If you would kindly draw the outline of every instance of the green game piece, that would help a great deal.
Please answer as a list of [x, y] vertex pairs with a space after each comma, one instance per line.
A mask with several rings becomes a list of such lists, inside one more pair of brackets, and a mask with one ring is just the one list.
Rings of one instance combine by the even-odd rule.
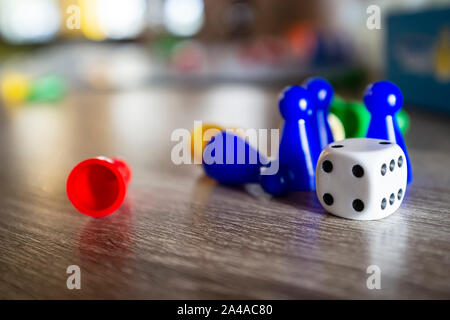
[[346, 138], [359, 137], [364, 137], [366, 133], [370, 119], [370, 115], [364, 106], [360, 102], [356, 101], [347, 101], [338, 96], [335, 96], [331, 105], [330, 111], [338, 117], [342, 123], [344, 127], [345, 133]]
[[402, 133], [403, 134], [405, 134], [407, 132], [408, 132], [410, 125], [410, 120], [409, 116], [404, 109], [402, 109], [397, 113], [396, 117], [399, 127]]
[[29, 96], [27, 100], [30, 102], [54, 102], [60, 100], [65, 94], [67, 89], [65, 83], [62, 78], [56, 75], [48, 75], [36, 79], [32, 82]]
[[335, 95], [332, 101], [330, 108], [330, 112], [337, 116], [340, 121], [341, 121], [345, 128], [344, 122], [346, 118], [345, 114], [347, 103], [345, 100], [340, 97], [336, 95]]
[[331, 104], [330, 111], [331, 111], [336, 114], [337, 113], [342, 113], [345, 108], [347, 104], [347, 101], [336, 95], [333, 99]]
[[[363, 103], [359, 101], [346, 101], [339, 96], [335, 96], [330, 107], [330, 111], [340, 119], [344, 127], [346, 138], [365, 137], [367, 132], [370, 121], [370, 114]], [[396, 116], [400, 129], [403, 134], [406, 133], [409, 128], [409, 117], [405, 110], [401, 110]]]

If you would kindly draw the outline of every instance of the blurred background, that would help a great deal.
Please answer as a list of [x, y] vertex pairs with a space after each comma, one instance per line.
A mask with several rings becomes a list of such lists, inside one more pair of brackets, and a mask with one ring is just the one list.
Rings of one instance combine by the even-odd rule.
[[[382, 77], [393, 80], [401, 86], [408, 102], [448, 111], [442, 100], [449, 97], [450, 61], [450, 0], [339, 1], [325, 0], [315, 1], [225, 0], [0, 0], [0, 54], [3, 103], [22, 101], [26, 93], [5, 82], [35, 81], [44, 76], [58, 76], [44, 79], [32, 93], [31, 101], [44, 100], [56, 100], [60, 90], [79, 88], [98, 90], [123, 90], [155, 84], [176, 82], [204, 85], [219, 82], [236, 82], [278, 84], [297, 82], [310, 75], [321, 75], [330, 79], [336, 87], [359, 92], [370, 80]], [[425, 88], [434, 98], [423, 98], [421, 87]]]

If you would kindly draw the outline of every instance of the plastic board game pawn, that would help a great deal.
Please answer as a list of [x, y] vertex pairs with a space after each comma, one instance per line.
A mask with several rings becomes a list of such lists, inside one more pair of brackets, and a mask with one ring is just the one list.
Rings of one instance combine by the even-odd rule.
[[411, 165], [406, 146], [396, 118], [396, 115], [402, 107], [403, 99], [401, 91], [394, 83], [387, 81], [379, 81], [369, 86], [366, 90], [364, 97], [364, 102], [368, 110], [371, 114], [371, 118], [367, 134], [367, 138], [372, 138], [388, 140], [399, 145], [405, 154], [408, 176], [407, 181], [408, 185], [412, 180], [412, 172]]
[[330, 83], [324, 79], [320, 78], [311, 78], [306, 81], [306, 87], [311, 95], [312, 101], [315, 105], [315, 111], [313, 114], [314, 124], [314, 128], [317, 128], [317, 134], [319, 138], [320, 148], [321, 150], [329, 144], [334, 141], [332, 132], [330, 126], [328, 122], [328, 117], [330, 105], [334, 94], [334, 91]]
[[117, 158], [110, 159], [105, 157], [98, 157], [85, 160], [76, 165], [69, 174], [66, 185], [66, 190], [68, 198], [75, 208], [82, 213], [94, 217], [104, 217], [116, 211], [122, 204], [126, 195], [128, 183], [131, 181], [131, 169], [125, 161]]
[[279, 150], [279, 166], [285, 170], [290, 178], [289, 187], [291, 191], [303, 191], [315, 189], [315, 169], [317, 161], [321, 151], [320, 147], [317, 143], [318, 139], [312, 118], [314, 110], [314, 105], [308, 90], [300, 86], [291, 86], [284, 90], [279, 101], [279, 108], [282, 116], [285, 120]]
[[[274, 196], [282, 196], [288, 193], [290, 188], [292, 177], [289, 171], [284, 168], [279, 168], [277, 173], [273, 175], [269, 174], [265, 174], [266, 169], [273, 166], [273, 160], [270, 165], [261, 169], [260, 183], [263, 189], [268, 193]], [[330, 113], [328, 115], [328, 121], [335, 141], [345, 140], [345, 133], [344, 128], [341, 121], [334, 114]]]
[[203, 166], [206, 174], [210, 177], [224, 184], [233, 184], [259, 183], [260, 170], [267, 162], [266, 158], [263, 156], [244, 139], [238, 135], [223, 131], [213, 137], [206, 146], [203, 153]]
[[273, 164], [272, 162], [267, 163], [268, 160], [263, 156], [245, 140], [240, 136], [226, 131], [222, 131], [211, 139], [211, 141], [206, 145], [203, 158], [203, 166], [206, 174], [212, 178], [223, 184], [234, 185], [253, 183], [260, 183], [263, 189], [267, 192], [275, 196], [280, 196], [286, 194], [289, 190], [289, 176], [286, 170], [280, 169], [274, 174], [269, 171]]
[[15, 106], [20, 104], [24, 102], [27, 98], [29, 94], [30, 90], [30, 84], [31, 82], [28, 76], [18, 72], [9, 72], [1, 75], [0, 80], [0, 93], [1, 99], [6, 105], [11, 106], [9, 105]]

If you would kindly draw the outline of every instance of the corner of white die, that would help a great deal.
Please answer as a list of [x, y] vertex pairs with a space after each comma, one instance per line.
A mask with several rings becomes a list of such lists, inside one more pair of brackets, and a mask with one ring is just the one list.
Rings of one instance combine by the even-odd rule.
[[365, 138], [352, 138], [332, 143], [325, 148], [320, 155], [316, 170], [316, 191], [318, 199], [325, 210], [337, 216], [357, 220], [374, 220], [381, 219], [390, 215], [398, 209], [403, 200], [407, 183], [407, 162], [403, 151], [397, 144], [384, 140]]

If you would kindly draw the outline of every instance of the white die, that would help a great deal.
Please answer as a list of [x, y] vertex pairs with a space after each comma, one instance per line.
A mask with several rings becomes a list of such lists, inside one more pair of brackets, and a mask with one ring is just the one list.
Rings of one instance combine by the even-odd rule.
[[407, 165], [405, 156], [403, 151], [398, 145], [385, 140], [362, 138], [352, 138], [332, 143], [325, 148], [320, 155], [316, 170], [316, 192], [320, 202], [327, 211], [335, 215], [350, 219], [361, 220], [374, 220], [383, 218], [395, 212], [399, 207], [403, 200], [407, 183]]

